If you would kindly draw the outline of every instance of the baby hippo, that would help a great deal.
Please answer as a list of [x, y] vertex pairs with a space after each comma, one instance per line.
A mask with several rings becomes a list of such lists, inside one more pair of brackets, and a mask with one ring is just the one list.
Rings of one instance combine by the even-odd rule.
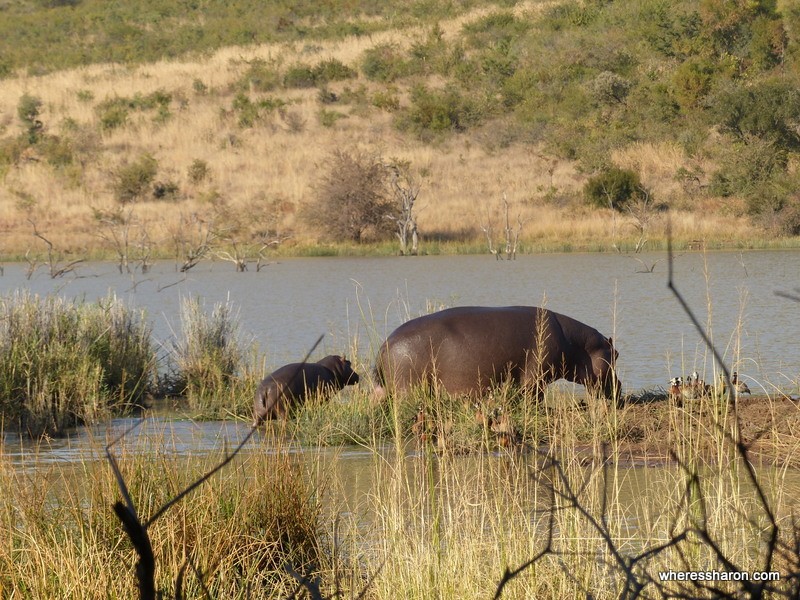
[[285, 418], [292, 406], [302, 404], [306, 397], [320, 391], [326, 398], [345, 387], [359, 382], [359, 375], [352, 370], [350, 361], [342, 356], [329, 355], [315, 363], [293, 363], [280, 367], [262, 380], [255, 395], [254, 410], [254, 426], [258, 426], [266, 419]]

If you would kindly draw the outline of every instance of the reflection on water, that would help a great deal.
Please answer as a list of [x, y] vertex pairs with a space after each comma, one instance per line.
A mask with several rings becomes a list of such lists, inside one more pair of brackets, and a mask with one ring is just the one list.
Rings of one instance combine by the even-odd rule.
[[[236, 273], [228, 263], [202, 263], [186, 274], [177, 273], [172, 263], [160, 262], [148, 274], [120, 275], [112, 263], [89, 264], [79, 270], [80, 278], [50, 279], [43, 271], [26, 281], [22, 265], [7, 265], [0, 281], [0, 291], [7, 293], [20, 289], [94, 300], [112, 292], [148, 312], [157, 338], [163, 341], [180, 332], [179, 306], [181, 297], [200, 296], [211, 306], [230, 299], [238, 310], [244, 334], [255, 340], [266, 355], [268, 369], [301, 358], [321, 333], [328, 334], [317, 354], [356, 352], [366, 364], [371, 364], [378, 345], [400, 322], [430, 310], [453, 305], [543, 305], [583, 321], [614, 337], [620, 355], [619, 366], [624, 387], [635, 390], [665, 384], [673, 376], [697, 371], [711, 380], [711, 359], [685, 314], [666, 288], [666, 262], [663, 252], [632, 256], [611, 254], [525, 255], [514, 261], [496, 261], [488, 256], [460, 256], [281, 259], [258, 272]], [[800, 280], [800, 251], [753, 251], [679, 255], [675, 260], [676, 284], [730, 362], [738, 359], [737, 369], [754, 392], [797, 386], [800, 357], [795, 341], [800, 335], [800, 306], [774, 293], [793, 290]]]

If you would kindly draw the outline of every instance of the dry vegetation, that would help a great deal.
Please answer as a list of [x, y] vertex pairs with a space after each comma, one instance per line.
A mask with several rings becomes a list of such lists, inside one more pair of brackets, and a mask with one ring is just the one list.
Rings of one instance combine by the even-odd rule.
[[[134, 66], [94, 65], [42, 76], [7, 78], [0, 89], [0, 130], [11, 136], [23, 132], [16, 111], [23, 94], [41, 99], [45, 133], [70, 132], [81, 160], [63, 169], [55, 169], [33, 151], [5, 172], [0, 187], [0, 254], [14, 256], [43, 251], [42, 241], [33, 237], [31, 221], [57, 248], [82, 255], [114, 255], [101, 235], [93, 212], [118, 209], [112, 184], [119, 170], [146, 153], [157, 159], [157, 180], [178, 186], [172, 200], [140, 199], [131, 214], [131, 237], [145, 239], [161, 256], [174, 254], [175, 234], [196, 216], [208, 220], [224, 206], [229, 214], [238, 214], [254, 221], [271, 222], [278, 235], [292, 233], [289, 245], [309, 246], [319, 242], [318, 232], [309, 230], [297, 216], [313, 194], [325, 162], [335, 149], [365, 150], [389, 159], [408, 160], [422, 182], [418, 221], [423, 251], [441, 251], [439, 242], [467, 242], [474, 250], [483, 247], [482, 225], [492, 222], [499, 236], [503, 195], [509, 198], [512, 219], [522, 223], [522, 251], [631, 248], [642, 238], [634, 217], [586, 207], [579, 193], [587, 178], [574, 163], [545, 155], [538, 147], [514, 143], [504, 146], [496, 123], [429, 144], [398, 132], [391, 124], [392, 114], [369, 101], [377, 91], [404, 97], [408, 90], [359, 78], [329, 84], [329, 92], [357, 97], [334, 123], [323, 126], [318, 88], [283, 89], [274, 94], [249, 94], [254, 98], [279, 97], [285, 104], [251, 127], [240, 127], [233, 107], [237, 84], [257, 58], [283, 69], [300, 62], [314, 64], [333, 57], [348, 65], [355, 64], [366, 49], [388, 42], [403, 48], [427, 35], [421, 28], [305, 45], [300, 43], [228, 48], [202, 58]], [[693, 197], [693, 191], [675, 181], [675, 171], [682, 166], [690, 171], [693, 162], [676, 145], [639, 144], [619, 151], [612, 159], [623, 167], [636, 168], [657, 201], [670, 205], [673, 236], [680, 242], [703, 240], [708, 245], [757, 244], [766, 236], [740, 213]], [[124, 126], [103, 131], [96, 105], [102, 101], [161, 92], [171, 94], [168, 118], [160, 119], [151, 111], [131, 111]], [[658, 211], [647, 224], [647, 241], [661, 245], [665, 236], [666, 216]], [[445, 39], [486, 11], [480, 11], [440, 25]], [[188, 169], [198, 160], [208, 165], [208, 176], [192, 182]], [[533, 14], [542, 5], [533, 2], [517, 4], [516, 14]]]

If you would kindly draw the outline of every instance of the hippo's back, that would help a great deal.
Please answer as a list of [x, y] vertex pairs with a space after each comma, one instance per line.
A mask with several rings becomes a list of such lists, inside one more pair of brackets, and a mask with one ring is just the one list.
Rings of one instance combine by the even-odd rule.
[[439, 382], [449, 393], [467, 393], [482, 389], [509, 377], [518, 383], [525, 368], [529, 353], [537, 346], [537, 337], [556, 337], [561, 340], [560, 325], [551, 311], [534, 307], [512, 306], [508, 307], [456, 307], [410, 320], [399, 327], [391, 334], [379, 351], [376, 367], [378, 377], [389, 389], [404, 390], [420, 383], [430, 385]]

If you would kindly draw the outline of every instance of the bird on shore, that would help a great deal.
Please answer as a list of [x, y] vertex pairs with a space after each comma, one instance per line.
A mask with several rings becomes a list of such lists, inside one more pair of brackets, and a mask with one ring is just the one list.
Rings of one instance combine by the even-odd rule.
[[750, 395], [751, 393], [750, 389], [744, 381], [740, 381], [738, 377], [738, 372], [732, 372], [731, 382], [735, 389], [739, 394], [746, 394]]
[[[731, 375], [730, 381], [733, 388], [737, 394], [746, 394], [750, 395], [751, 393], [750, 389], [744, 381], [739, 380], [738, 372], [733, 371]], [[721, 387], [725, 395], [729, 392], [728, 386], [724, 374], [720, 373], [720, 379]]]
[[687, 379], [685, 384], [681, 386], [681, 394], [684, 399], [697, 399], [708, 395], [711, 391], [712, 387], [704, 382], [699, 376], [698, 372], [694, 371]]
[[682, 393], [683, 379], [681, 376], [670, 378], [669, 386], [669, 396], [671, 400], [682, 400]]

